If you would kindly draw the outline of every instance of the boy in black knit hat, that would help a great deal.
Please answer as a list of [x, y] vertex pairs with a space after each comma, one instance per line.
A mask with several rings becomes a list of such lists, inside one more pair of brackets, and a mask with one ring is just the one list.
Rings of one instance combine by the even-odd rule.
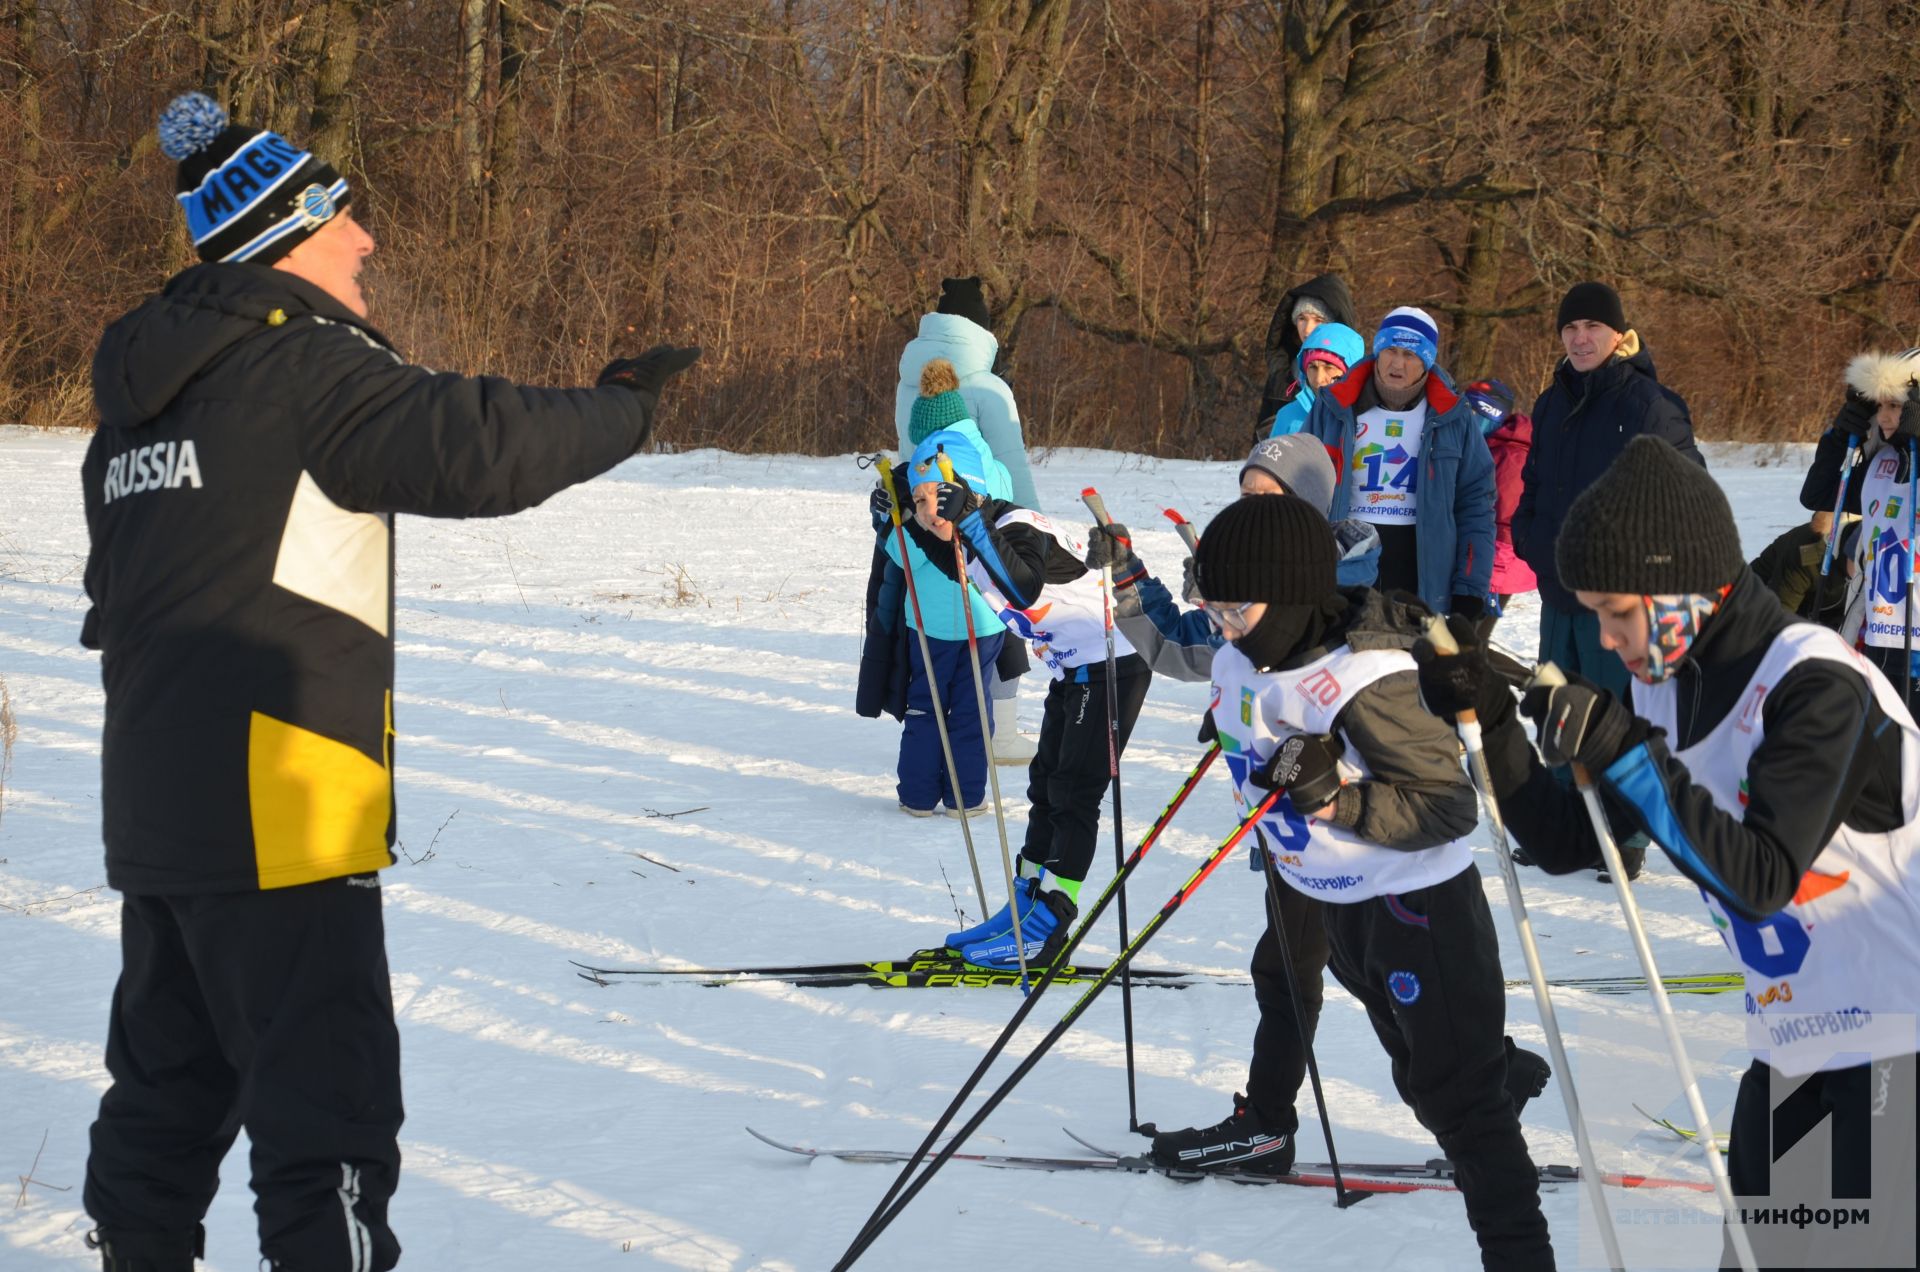
[[[1287, 791], [1259, 825], [1286, 885], [1322, 900], [1333, 974], [1362, 1003], [1390, 1059], [1396, 1088], [1455, 1164], [1460, 1189], [1487, 1269], [1552, 1269], [1554, 1260], [1532, 1164], [1507, 1085], [1508, 1051], [1504, 1036], [1505, 992], [1493, 922], [1465, 838], [1477, 824], [1477, 804], [1450, 728], [1418, 711], [1411, 614], [1373, 591], [1337, 589], [1333, 532], [1321, 512], [1294, 496], [1239, 499], [1210, 523], [1195, 555], [1196, 586], [1226, 641], [1214, 658], [1211, 718], [1243, 809], [1279, 786]], [[1242, 1107], [1251, 1140], [1263, 1111]]]
[[[1492, 781], [1510, 832], [1548, 872], [1565, 873], [1597, 863], [1600, 849], [1580, 799], [1541, 765], [1582, 764], [1597, 784], [1613, 836], [1646, 832], [1700, 890], [1713, 924], [1745, 970], [1749, 1044], [1756, 1055], [1736, 1098], [1728, 1163], [1735, 1194], [1766, 1200], [1778, 1151], [1830, 1116], [1834, 1196], [1880, 1199], [1881, 1209], [1844, 1239], [1836, 1231], [1754, 1227], [1749, 1232], [1767, 1266], [1913, 1266], [1912, 1181], [1871, 1172], [1874, 1141], [1904, 1143], [1909, 1173], [1916, 1126], [1912, 1077], [1920, 996], [1920, 819], [1912, 812], [1920, 785], [1920, 734], [1896, 690], [1831, 630], [1790, 616], [1745, 564], [1729, 504], [1711, 477], [1664, 441], [1639, 437], [1573, 505], [1556, 549], [1559, 576], [1598, 619], [1602, 646], [1619, 656], [1633, 682], [1625, 700], [1575, 675], [1563, 686], [1530, 690], [1520, 707], [1536, 724], [1537, 757], [1515, 713], [1512, 695], [1489, 671], [1467, 628], [1453, 624], [1461, 652], [1443, 657], [1424, 641], [1416, 647], [1423, 701], [1446, 719], [1469, 706], [1479, 712]], [[1777, 1075], [1804, 1080], [1788, 1104], [1778, 1100]], [[1774, 1193], [1760, 1210], [1821, 1200]], [[1840, 1240], [1866, 1240], [1835, 1261]]]

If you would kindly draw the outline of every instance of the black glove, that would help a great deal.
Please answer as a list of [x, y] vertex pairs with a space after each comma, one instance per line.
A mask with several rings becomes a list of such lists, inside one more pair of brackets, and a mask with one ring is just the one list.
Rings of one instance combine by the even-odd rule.
[[1849, 388], [1846, 392], [1842, 406], [1834, 419], [1832, 426], [1838, 432], [1856, 438], [1864, 438], [1873, 424], [1877, 405], [1871, 400], [1861, 396]]
[[951, 480], [942, 480], [936, 484], [936, 513], [941, 520], [957, 524], [975, 505], [975, 497], [965, 478], [958, 473], [954, 473]]
[[870, 497], [869, 506], [873, 525], [876, 531], [883, 532], [892, 526], [891, 513], [893, 498], [887, 479], [877, 481]]
[[1476, 712], [1484, 726], [1494, 726], [1512, 717], [1513, 699], [1510, 690], [1490, 666], [1485, 648], [1480, 643], [1470, 619], [1456, 614], [1445, 620], [1459, 652], [1443, 655], [1426, 636], [1421, 637], [1410, 650], [1417, 665], [1420, 700], [1429, 713], [1451, 724], [1466, 709]]
[[688, 368], [701, 357], [701, 347], [678, 347], [662, 344], [653, 347], [637, 357], [617, 359], [607, 365], [596, 382], [598, 386], [614, 385], [657, 397], [667, 380]]
[[1607, 691], [1578, 675], [1569, 675], [1567, 684], [1555, 687], [1535, 686], [1522, 698], [1521, 711], [1536, 723], [1536, 743], [1545, 762], [1555, 766], [1578, 763], [1594, 774], [1602, 771], [1649, 736], [1653, 728]]
[[1209, 744], [1217, 740], [1219, 735], [1216, 722], [1213, 714], [1210, 709], [1204, 716], [1198, 734], [1197, 741], [1203, 744]]
[[1090, 529], [1085, 564], [1089, 570], [1097, 572], [1104, 568], [1111, 567], [1116, 588], [1131, 586], [1140, 577], [1145, 574], [1145, 568], [1133, 551], [1129, 529], [1123, 523], [1111, 522], [1104, 526], [1095, 526]]
[[1920, 438], [1920, 381], [1910, 382], [1907, 398], [1902, 405], [1896, 436], [1908, 439]]
[[1479, 620], [1485, 616], [1486, 604], [1483, 598], [1464, 595], [1455, 595], [1450, 598], [1449, 613], [1463, 617], [1471, 621]]
[[1345, 747], [1334, 735], [1316, 735], [1300, 733], [1285, 738], [1266, 765], [1248, 774], [1250, 783], [1265, 789], [1285, 789], [1296, 810], [1307, 814], [1323, 807], [1333, 799], [1343, 783], [1337, 762]]

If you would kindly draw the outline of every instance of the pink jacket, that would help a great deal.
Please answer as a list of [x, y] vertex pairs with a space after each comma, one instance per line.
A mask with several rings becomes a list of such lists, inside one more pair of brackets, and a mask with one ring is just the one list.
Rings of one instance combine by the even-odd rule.
[[1535, 591], [1537, 584], [1533, 570], [1515, 554], [1510, 524], [1522, 494], [1523, 472], [1531, 447], [1533, 427], [1530, 417], [1516, 412], [1486, 438], [1495, 466], [1496, 492], [1496, 546], [1490, 588], [1497, 596]]

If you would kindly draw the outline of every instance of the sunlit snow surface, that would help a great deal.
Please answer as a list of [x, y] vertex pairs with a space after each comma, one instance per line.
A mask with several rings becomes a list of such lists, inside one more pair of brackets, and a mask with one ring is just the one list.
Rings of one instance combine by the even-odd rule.
[[[701, 453], [640, 458], [527, 514], [501, 521], [399, 521], [398, 702], [401, 862], [385, 875], [390, 954], [405, 1057], [404, 1175], [391, 1214], [411, 1268], [826, 1268], [892, 1180], [891, 1168], [786, 1157], [748, 1138], [743, 1125], [813, 1145], [912, 1148], [1017, 1004], [1016, 992], [590, 985], [567, 961], [698, 965], [900, 956], [979, 914], [957, 822], [905, 818], [892, 795], [898, 727], [851, 710], [868, 561], [867, 476], [852, 460]], [[78, 647], [86, 537], [77, 476], [85, 438], [0, 428], [0, 667], [19, 727], [0, 812], [0, 1030], [0, 1263], [11, 1270], [90, 1266], [79, 1199], [117, 953], [117, 898], [104, 889], [96, 803], [102, 702], [94, 656]], [[1478, 1257], [1457, 1196], [1389, 1196], [1338, 1212], [1327, 1190], [991, 1170], [958, 1162], [945, 1170], [862, 1261], [871, 1268], [1468, 1268]], [[1630, 1102], [1689, 1121], [1643, 995], [1613, 998], [1561, 991], [1557, 999], [1605, 1164], [1704, 1179], [1697, 1157], [1650, 1132]], [[1245, 983], [1135, 992], [1140, 1117], [1171, 1126], [1218, 1119], [1242, 1081], [1255, 1010]], [[1106, 995], [989, 1120], [974, 1144], [988, 1151], [1074, 1156], [1061, 1126], [1130, 1152], [1118, 991]], [[1036, 469], [1048, 509], [1084, 520], [1077, 492], [1096, 484], [1150, 566], [1177, 584], [1182, 551], [1160, 508], [1173, 505], [1201, 525], [1233, 494], [1236, 465], [1144, 460], [1108, 452], [1056, 452]], [[1394, 1095], [1385, 1060], [1354, 1001], [1330, 987], [1317, 1049], [1343, 1157], [1421, 1161], [1438, 1152]], [[1550, 974], [1588, 976], [1637, 971], [1609, 885], [1524, 871], [1523, 881]], [[1221, 869], [1142, 955], [1142, 962], [1243, 973], [1262, 920], [1260, 883], [1237, 859]], [[1142, 829], [1193, 763], [1205, 686], [1156, 682], [1124, 764], [1127, 825]], [[1750, 555], [1794, 520], [1804, 451], [1714, 450]], [[1637, 893], [1664, 969], [1699, 972], [1731, 966], [1692, 889], [1657, 854]], [[1128, 889], [1136, 930], [1233, 823], [1225, 777], [1211, 776]], [[1744, 1058], [1738, 995], [1675, 1000], [1721, 1118]], [[257, 1261], [243, 1143], [207, 1220], [210, 1270], [239, 1272]], [[1720, 1245], [1711, 1216], [1648, 1211], [1636, 1237], [1673, 1266], [1711, 1266]], [[1598, 1261], [1597, 1244], [1580, 1245], [1582, 1197], [1569, 1185], [1545, 1198], [1564, 1268]], [[1537, 1161], [1576, 1160], [1556, 1087], [1524, 1119]], [[1485, 830], [1475, 839], [1510, 978], [1526, 974]], [[1531, 990], [1509, 991], [1510, 1032], [1544, 1051]], [[1501, 640], [1531, 654], [1538, 611], [1528, 597], [1501, 626]], [[1015, 1049], [1023, 1052], [1073, 999], [1061, 989], [1042, 1002]], [[1024, 773], [1001, 769], [1015, 852], [1023, 829]], [[991, 894], [1001, 865], [988, 819], [973, 824]], [[1619, 1207], [1699, 1208], [1697, 1198], [1613, 1193]], [[1043, 685], [1036, 674], [1022, 690], [1022, 725], [1037, 730]], [[1326, 1156], [1305, 1090], [1302, 1158]], [[1118, 947], [1110, 917], [1087, 944], [1088, 962]], [[1113, 868], [1104, 841], [1092, 887]]]

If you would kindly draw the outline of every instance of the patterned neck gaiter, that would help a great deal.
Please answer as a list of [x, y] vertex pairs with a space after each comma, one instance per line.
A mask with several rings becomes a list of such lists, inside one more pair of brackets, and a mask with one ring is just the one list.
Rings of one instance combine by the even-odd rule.
[[1671, 677], [1689, 653], [1705, 623], [1718, 609], [1732, 588], [1730, 583], [1711, 594], [1690, 594], [1642, 597], [1649, 621], [1649, 648], [1642, 678], [1645, 683], [1659, 683]]

